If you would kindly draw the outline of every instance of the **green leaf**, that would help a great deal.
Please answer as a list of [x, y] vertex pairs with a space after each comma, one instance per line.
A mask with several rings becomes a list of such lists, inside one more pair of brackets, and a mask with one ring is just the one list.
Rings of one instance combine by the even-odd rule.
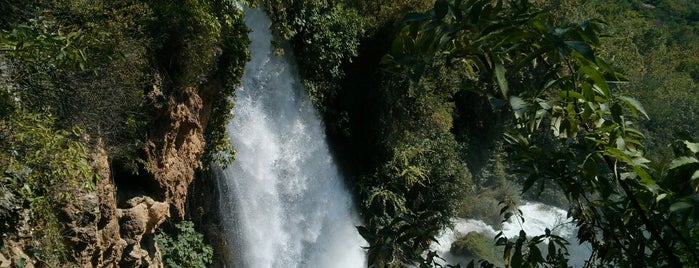
[[605, 150], [605, 154], [610, 156], [614, 157], [620, 161], [627, 163], [632, 163], [633, 161], [633, 159], [628, 155], [622, 151], [616, 148], [610, 147], [612, 148], [608, 148]]
[[503, 100], [502, 99], [490, 96], [488, 99], [488, 100], [491, 105], [492, 106], [496, 108], [501, 108], [505, 106], [506, 104], [507, 103]]
[[544, 261], [544, 259], [541, 252], [536, 244], [531, 244], [529, 247], [529, 254], [532, 261], [536, 263], [543, 263]]
[[565, 90], [567, 91], [562, 91], [558, 93], [559, 97], [564, 98], [568, 100], [577, 99], [584, 99], [584, 96], [578, 92], [570, 90]]
[[506, 81], [505, 73], [505, 69], [503, 64], [499, 60], [495, 60], [495, 67], [494, 69], [498, 85], [500, 88], [503, 95], [503, 96], [507, 97], [509, 89], [507, 79]]
[[356, 226], [356, 228], [360, 234], [365, 240], [369, 241], [373, 241], [375, 238], [375, 234], [368, 229], [368, 228], [361, 226]]
[[555, 244], [551, 241], [549, 241], [548, 248], [548, 254], [549, 258], [554, 258], [556, 255], [556, 251]]
[[580, 53], [584, 57], [589, 60], [595, 63], [595, 59], [594, 54], [590, 45], [585, 42], [579, 41], [564, 41], [565, 45]]
[[622, 123], [623, 125], [622, 115], [623, 117], [623, 112], [622, 107], [617, 103], [613, 103], [615, 104], [612, 104], [610, 112], [611, 112], [612, 118], [614, 122], [621, 125]]
[[689, 203], [684, 201], [680, 201], [673, 204], [669, 208], [671, 212], [675, 212], [693, 207], [692, 204]]
[[670, 165], [669, 168], [669, 169], [673, 169], [689, 164], [698, 163], [697, 159], [693, 157], [686, 157], [682, 156], [684, 157], [679, 157], [673, 160]]
[[510, 105], [514, 112], [516, 118], [522, 118], [526, 112], [528, 107], [528, 103], [516, 96], [509, 97], [509, 101]]
[[690, 151], [695, 154], [699, 153], [699, 143], [693, 143], [685, 140], [683, 142]]
[[640, 102], [637, 100], [633, 98], [625, 96], [621, 96], [620, 99], [622, 99], [627, 105], [634, 113], [639, 112], [647, 119], [650, 119], [647, 113]]
[[616, 140], [616, 145], [617, 149], [622, 150], [626, 150], [626, 144], [623, 138], [624, 137], [619, 136]]
[[403, 21], [404, 23], [418, 21], [422, 21], [428, 19], [428, 17], [426, 14], [422, 13], [411, 13], [407, 15], [406, 15]]
[[435, 16], [437, 19], [441, 19], [445, 17], [447, 15], [449, 8], [448, 4], [446, 0], [439, 0], [435, 2], [434, 10], [435, 12]]
[[597, 85], [601, 92], [603, 96], [604, 96], [608, 99], [611, 98], [611, 93], [610, 93], [608, 84], [606, 80], [597, 69], [589, 65], [580, 68], [581, 72], [582, 71]]
[[665, 198], [667, 195], [668, 194], [662, 193], [664, 194], [659, 194], [656, 198], [656, 202], [658, 202]]

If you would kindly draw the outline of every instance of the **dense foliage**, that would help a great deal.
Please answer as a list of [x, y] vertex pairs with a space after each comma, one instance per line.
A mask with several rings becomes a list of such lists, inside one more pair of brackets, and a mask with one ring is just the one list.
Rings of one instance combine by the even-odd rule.
[[162, 229], [169, 229], [169, 233], [161, 230], [156, 234], [156, 240], [163, 256], [163, 262], [167, 267], [176, 268], [186, 267], [203, 268], [212, 263], [213, 251], [212, 247], [204, 243], [203, 235], [195, 230], [193, 222], [187, 221], [183, 221], [176, 224], [166, 224], [168, 228]]
[[33, 230], [31, 235], [35, 242], [36, 256], [48, 265], [58, 265], [69, 260], [68, 251], [71, 250], [64, 245], [61, 224], [63, 217], [60, 212], [65, 203], [76, 198], [84, 190], [94, 189], [98, 178], [88, 161], [87, 154], [84, 144], [77, 140], [81, 137], [81, 130], [76, 128], [69, 130], [53, 130], [53, 118], [36, 114], [20, 113], [7, 120], [0, 121], [0, 168], [3, 172], [3, 179], [0, 183], [5, 189], [2, 194], [13, 196], [10, 204], [3, 204], [0, 229], [4, 234], [13, 231], [12, 227], [19, 221], [21, 208], [28, 204], [32, 214], [30, 224]]
[[680, 136], [695, 136], [699, 129], [692, 119], [697, 117], [699, 102], [696, 96], [699, 55], [697, 48], [699, 41], [697, 18], [699, 8], [695, 2], [671, 0], [667, 1], [615, 1], [613, 2], [589, 0], [585, 1], [546, 1], [544, 6], [562, 22], [583, 20], [587, 18], [601, 18], [607, 22], [606, 30], [612, 36], [600, 40], [603, 48], [598, 52], [609, 60], [609, 64], [617, 68], [627, 76], [629, 84], [619, 89], [623, 93], [632, 96], [642, 102], [651, 119], [638, 122], [639, 128], [646, 134], [649, 156], [653, 160], [667, 160], [673, 155], [668, 145]]
[[274, 31], [291, 42], [293, 51], [300, 65], [305, 67], [300, 69], [304, 82], [312, 101], [321, 109], [327, 105], [329, 100], [335, 97], [339, 81], [343, 78], [344, 74], [340, 67], [357, 55], [357, 48], [363, 29], [359, 15], [354, 9], [346, 8], [342, 2], [327, 0], [264, 0], [263, 3], [275, 23]]
[[[366, 224], [358, 229], [370, 244], [368, 249], [370, 266], [393, 267], [412, 264], [435, 265], [436, 255], [424, 252], [438, 231], [455, 215], [491, 218], [490, 222], [518, 215], [519, 187], [527, 198], [541, 198], [566, 207], [580, 229], [579, 240], [592, 243], [594, 252], [586, 265], [654, 266], [696, 262], [692, 211], [696, 209], [695, 143], [688, 141], [673, 143], [680, 132], [690, 141], [696, 130], [692, 119], [696, 117], [696, 85], [692, 77], [696, 36], [696, 5], [685, 3], [688, 11], [677, 1], [640, 2], [558, 1], [439, 1], [399, 1], [379, 5], [366, 1], [348, 1], [364, 19], [366, 35], [360, 40], [358, 58], [342, 67], [348, 77], [323, 105], [330, 132], [350, 164]], [[503, 265], [515, 267], [566, 265], [565, 241], [551, 234], [523, 234], [514, 238], [499, 237], [498, 244], [504, 247]], [[672, 157], [664, 147], [671, 143], [684, 150], [681, 156], [657, 164], [648, 160]], [[539, 248], [544, 241], [550, 241], [547, 258]], [[407, 15], [400, 24], [395, 21], [409, 10], [424, 11]], [[396, 36], [392, 43], [385, 40], [386, 35]], [[469, 168], [474, 174], [474, 183], [470, 183]], [[302, 69], [315, 65], [301, 62]], [[502, 211], [494, 216], [484, 211]], [[292, 44], [296, 48], [313, 44]], [[604, 18], [608, 23], [590, 18]], [[485, 209], [473, 208], [480, 203]]]
[[149, 175], [143, 156], [146, 137], [157, 138], [165, 108], [171, 101], [181, 101], [183, 91], [197, 93], [212, 112], [201, 111], [201, 119], [210, 123], [206, 129], [207, 146], [206, 161], [218, 160], [222, 163], [232, 160], [233, 151], [225, 134], [225, 123], [231, 116], [235, 87], [239, 85], [245, 63], [249, 58], [247, 49], [248, 39], [242, 9], [228, 1], [92, 1], [10, 0], [0, 2], [0, 71], [0, 161], [2, 199], [0, 211], [3, 240], [16, 238], [23, 210], [29, 211], [28, 220], [33, 231], [29, 240], [36, 241], [30, 257], [53, 267], [70, 265], [74, 254], [80, 254], [65, 243], [68, 228], [64, 208], [69, 204], [79, 204], [80, 196], [93, 191], [96, 179], [87, 156], [104, 148], [108, 155], [114, 182], [135, 177], [146, 179]]
[[[699, 147], [696, 142], [699, 68], [699, 4], [688, 0], [643, 1], [401, 0], [383, 3], [367, 0], [266, 0], [261, 2], [273, 19], [275, 32], [290, 43], [290, 48], [279, 42], [278, 53], [293, 52], [298, 59], [304, 84], [317, 107], [323, 112], [330, 136], [350, 175], [365, 224], [357, 229], [366, 240], [370, 267], [435, 266], [440, 256], [427, 250], [437, 234], [455, 217], [477, 217], [495, 225], [505, 218], [521, 216], [516, 208], [521, 195], [566, 206], [579, 229], [578, 238], [594, 247], [587, 266], [679, 267], [699, 263], [699, 231], [695, 225], [699, 186]], [[11, 230], [20, 207], [29, 207], [34, 215], [35, 236], [45, 247], [35, 256], [54, 266], [71, 260], [60, 237], [59, 206], [71, 198], [66, 188], [90, 190], [96, 180], [87, 162], [87, 148], [104, 144], [118, 170], [146, 172], [140, 159], [144, 138], [157, 127], [158, 112], [151, 109], [168, 101], [144, 94], [154, 88], [174, 99], [189, 88], [212, 103], [204, 162], [230, 163], [235, 153], [224, 133], [248, 54], [243, 12], [228, 1], [85, 1], [0, 1], [0, 153], [1, 189], [9, 194], [0, 198], [0, 230]], [[498, 249], [491, 251], [483, 237], [465, 236], [453, 249], [489, 259], [479, 264], [488, 267], [492, 262], [511, 267], [566, 266], [565, 241], [551, 234], [522, 234], [517, 237], [497, 237]], [[177, 224], [182, 240], [159, 236], [168, 265], [202, 266], [210, 262], [211, 252], [187, 223]], [[191, 244], [204, 251], [188, 251]]]
[[[448, 55], [452, 63], [466, 65], [472, 76], [489, 79], [490, 86], [474, 90], [490, 98], [494, 105], [508, 105], [514, 116], [515, 121], [507, 137], [520, 170], [526, 175], [523, 186], [525, 192], [537, 181], [556, 185], [570, 203], [569, 214], [579, 226], [578, 240], [592, 244], [594, 251], [586, 265], [658, 266], [668, 264], [674, 266], [699, 261], [695, 255], [697, 246], [693, 237], [696, 232], [691, 214], [696, 206], [695, 178], [690, 173], [696, 172], [694, 143], [685, 141], [691, 158], [677, 157], [669, 167], [653, 168], [644, 156], [643, 136], [625, 114], [624, 110], [648, 116], [638, 101], [612, 93], [613, 84], [626, 80], [595, 53], [599, 43], [600, 23], [594, 20], [557, 27], [551, 25], [551, 19], [525, 1], [500, 2], [476, 1], [461, 2], [437, 1], [432, 12], [407, 18], [408, 24], [394, 42], [391, 55], [401, 65], [416, 65], [413, 74], [421, 78], [424, 59]], [[497, 242], [505, 246], [504, 264], [515, 267], [546, 264], [557, 265], [563, 256], [551, 249], [547, 258], [543, 258], [536, 245], [544, 238], [551, 239], [550, 234], [534, 237], [529, 243], [523, 231], [514, 243], [502, 237]], [[679, 168], [687, 173], [667, 178], [667, 172]]]

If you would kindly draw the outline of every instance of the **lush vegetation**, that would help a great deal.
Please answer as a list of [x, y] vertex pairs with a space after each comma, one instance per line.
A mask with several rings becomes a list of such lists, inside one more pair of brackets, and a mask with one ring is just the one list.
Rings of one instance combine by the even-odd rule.
[[64, 204], [86, 190], [94, 189], [98, 177], [88, 162], [85, 146], [79, 140], [82, 130], [75, 128], [71, 130], [54, 130], [52, 125], [55, 119], [37, 114], [19, 114], [0, 124], [0, 134], [2, 138], [0, 158], [0, 166], [4, 172], [2, 184], [6, 188], [2, 195], [9, 195], [10, 204], [3, 204], [0, 231], [10, 233], [19, 221], [22, 206], [28, 203], [31, 213], [32, 235], [36, 242], [31, 247], [35, 248], [37, 258], [50, 265], [56, 265], [68, 261], [68, 249], [63, 243], [63, 236], [61, 226], [61, 209]]
[[[3, 191], [0, 212], [3, 240], [16, 238], [21, 221], [28, 220], [33, 250], [29, 252], [37, 262], [53, 267], [69, 266], [77, 252], [66, 244], [65, 232], [69, 232], [65, 208], [70, 204], [80, 204], [81, 196], [94, 192], [97, 178], [87, 156], [103, 149], [107, 151], [114, 182], [136, 176], [145, 180], [149, 175], [143, 156], [146, 138], [157, 138], [167, 105], [173, 101], [182, 101], [183, 92], [191, 90], [212, 106], [206, 130], [207, 145], [205, 161], [217, 160], [224, 164], [232, 159], [234, 152], [225, 135], [225, 122], [230, 118], [235, 88], [240, 82], [244, 65], [249, 58], [247, 50], [248, 39], [242, 10], [228, 1], [94, 1], [10, 0], [0, 2], [0, 82], [0, 170], [4, 174], [0, 186]], [[30, 211], [26, 220], [22, 211]]]
[[203, 235], [195, 230], [193, 222], [187, 221], [183, 221], [175, 224], [169, 223], [164, 227], [165, 231], [160, 230], [156, 236], [156, 240], [163, 257], [163, 263], [168, 267], [175, 268], [186, 267], [203, 268], [212, 263], [213, 253], [212, 247], [205, 243]]
[[591, 1], [547, 1], [545, 6], [563, 23], [571, 21], [579, 21], [589, 18], [600, 18], [608, 23], [606, 30], [611, 36], [600, 40], [603, 48], [598, 52], [606, 58], [610, 59], [609, 63], [626, 75], [629, 80], [628, 84], [619, 88], [620, 93], [632, 96], [642, 102], [651, 119], [640, 121], [640, 128], [647, 136], [646, 142], [650, 156], [654, 160], [665, 161], [673, 155], [668, 145], [678, 137], [696, 137], [697, 125], [691, 119], [696, 118], [699, 105], [696, 98], [697, 86], [697, 44], [699, 44], [697, 23], [698, 5], [691, 1], [617, 1], [613, 3]]
[[308, 1], [294, 0], [264, 0], [263, 5], [270, 13], [275, 24], [274, 29], [276, 33], [291, 42], [294, 53], [300, 64], [306, 67], [301, 69], [304, 84], [307, 88], [312, 101], [319, 107], [326, 107], [328, 99], [336, 98], [336, 93], [339, 82], [344, 76], [341, 65], [357, 55], [357, 48], [360, 36], [363, 30], [362, 21], [354, 9], [346, 8], [342, 2], [327, 0], [312, 0]]
[[464, 256], [472, 258], [479, 258], [488, 262], [502, 265], [502, 258], [504, 251], [500, 248], [496, 248], [491, 246], [493, 238], [485, 234], [474, 232], [470, 232], [462, 236], [451, 245], [451, 252]]
[[[681, 266], [699, 263], [696, 220], [699, 185], [699, 146], [696, 142], [699, 68], [699, 5], [689, 0], [643, 1], [575, 0], [571, 1], [401, 0], [380, 3], [368, 0], [266, 0], [261, 3], [274, 20], [274, 31], [291, 45], [279, 45], [278, 53], [291, 52], [297, 56], [304, 82], [315, 105], [322, 111], [332, 141], [349, 174], [365, 224], [357, 229], [367, 241], [371, 267], [435, 266], [439, 256], [428, 250], [436, 235], [455, 217], [477, 217], [493, 225], [507, 218], [521, 216], [516, 208], [521, 197], [540, 200], [566, 207], [579, 228], [578, 238], [594, 247], [587, 266]], [[115, 170], [148, 173], [141, 160], [144, 140], [156, 130], [163, 105], [190, 89], [212, 103], [204, 162], [230, 163], [235, 153], [224, 133], [247, 55], [247, 32], [241, 11], [227, 1], [85, 1], [0, 1], [0, 168], [3, 173], [0, 189], [6, 192], [0, 201], [0, 231], [11, 231], [22, 208], [30, 209], [38, 247], [36, 257], [53, 266], [71, 261], [70, 252], [61, 241], [60, 206], [74, 198], [71, 193], [92, 190], [97, 179], [87, 161], [89, 149], [102, 145], [109, 153]], [[487, 259], [478, 264], [515, 267], [566, 266], [565, 241], [550, 233], [522, 234], [516, 237], [497, 237], [495, 251], [482, 236], [467, 234], [454, 248]], [[211, 253], [189, 224], [175, 225], [181, 236], [158, 236], [168, 265], [203, 266], [210, 262]], [[203, 251], [187, 251], [192, 244]]]
[[[692, 140], [696, 134], [696, 83], [693, 79], [696, 39], [696, 5], [683, 6], [679, 1], [648, 2], [626, 1], [611, 3], [592, 1], [396, 1], [382, 6], [365, 1], [350, 1], [342, 8], [354, 8], [364, 20], [365, 34], [359, 38], [358, 57], [341, 65], [346, 77], [321, 103], [329, 130], [352, 172], [366, 225], [358, 229], [367, 240], [370, 265], [378, 267], [399, 267], [409, 263], [432, 266], [437, 255], [425, 251], [438, 231], [454, 216], [479, 216], [493, 222], [518, 215], [519, 189], [528, 198], [541, 198], [566, 207], [579, 227], [578, 239], [592, 244], [594, 251], [586, 265], [657, 266], [696, 263], [696, 229], [693, 224], [697, 198], [696, 145]], [[497, 244], [504, 247], [503, 265], [515, 267], [566, 265], [565, 241], [551, 234], [525, 234], [512, 238], [498, 237]], [[316, 44], [291, 42], [295, 50], [312, 50]], [[498, 215], [472, 208], [475, 200]], [[282, 11], [290, 6], [278, 5], [271, 9], [273, 16]], [[396, 19], [409, 10], [424, 11]], [[547, 255], [539, 246], [550, 240]], [[301, 67], [315, 69], [319, 66], [301, 62]], [[299, 26], [286, 24], [287, 33]], [[331, 70], [336, 66], [314, 61]], [[306, 5], [294, 2], [295, 9]], [[312, 96], [319, 88], [310, 88]]]

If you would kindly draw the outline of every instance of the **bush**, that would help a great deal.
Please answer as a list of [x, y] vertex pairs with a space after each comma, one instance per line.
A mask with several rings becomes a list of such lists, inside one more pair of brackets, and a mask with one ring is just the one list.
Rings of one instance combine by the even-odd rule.
[[[100, 139], [113, 159], [134, 158], [136, 149], [141, 147], [146, 117], [143, 105], [143, 93], [152, 76], [146, 71], [148, 63], [146, 54], [150, 41], [145, 35], [141, 26], [151, 19], [151, 11], [146, 5], [133, 0], [103, 5], [87, 1], [28, 1], [26, 11], [17, 14], [4, 22], [0, 34], [0, 44], [4, 48], [0, 54], [8, 76], [16, 106], [29, 111], [55, 114], [55, 127], [67, 129], [79, 124], [94, 140]], [[9, 4], [7, 8], [16, 8], [16, 4]]]
[[335, 97], [338, 89], [336, 84], [344, 77], [344, 72], [341, 68], [342, 64], [350, 61], [358, 52], [359, 39], [363, 33], [363, 20], [355, 10], [336, 1], [320, 0], [305, 1], [293, 0], [264, 0], [264, 5], [274, 22], [275, 32], [291, 42], [299, 64], [302, 78], [312, 100], [317, 107], [323, 111], [328, 101]]
[[351, 0], [350, 4], [357, 7], [363, 17], [366, 24], [366, 28], [368, 32], [373, 32], [380, 28], [394, 23], [402, 19], [402, 17], [411, 12], [423, 12], [435, 5], [433, 0], [404, 0], [384, 1], [362, 0]]
[[30, 225], [33, 230], [32, 238], [43, 248], [35, 253], [36, 257], [51, 267], [69, 262], [68, 250], [63, 242], [62, 227], [60, 217], [63, 207], [75, 198], [74, 193], [82, 189], [89, 189], [94, 190], [98, 177], [93, 171], [88, 161], [85, 146], [75, 139], [82, 137], [79, 128], [71, 131], [53, 129], [53, 118], [35, 114], [19, 113], [7, 120], [0, 120], [0, 171], [11, 180], [9, 193], [19, 196], [21, 200], [27, 200], [31, 213]]
[[163, 261], [166, 267], [178, 268], [182, 267], [203, 268], [212, 263], [213, 253], [212, 247], [203, 241], [203, 235], [194, 229], [194, 224], [190, 221], [183, 221], [176, 224], [164, 224], [165, 228], [171, 231], [167, 233], [160, 229], [156, 235], [156, 242], [162, 253]]

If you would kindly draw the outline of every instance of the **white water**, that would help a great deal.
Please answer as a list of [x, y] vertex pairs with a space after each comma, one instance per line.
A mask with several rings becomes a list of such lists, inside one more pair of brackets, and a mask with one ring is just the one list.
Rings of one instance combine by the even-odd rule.
[[499, 231], [502, 231], [504, 236], [511, 238], [518, 236], [520, 230], [524, 230], [529, 237], [544, 234], [546, 228], [550, 229], [553, 234], [563, 237], [570, 243], [568, 246], [570, 265], [581, 267], [590, 255], [591, 251], [589, 244], [578, 244], [576, 236], [577, 231], [574, 223], [566, 217], [566, 212], [559, 208], [535, 202], [524, 202], [519, 208], [522, 212], [525, 221], [521, 222], [514, 217], [511, 217], [508, 222], [503, 222], [501, 228], [496, 229], [480, 220], [467, 219], [454, 219], [454, 228], [446, 230], [437, 238], [439, 243], [432, 246], [433, 250], [435, 250], [450, 263], [455, 264], [457, 263], [466, 264], [467, 260], [454, 255], [449, 252], [452, 243], [460, 237], [472, 232], [478, 232], [494, 238]]
[[220, 185], [223, 194], [221, 210], [226, 238], [229, 249], [228, 254], [235, 260], [228, 266], [237, 267], [287, 268], [300, 267], [364, 267], [366, 262], [365, 253], [361, 247], [364, 243], [354, 226], [360, 224], [349, 193], [328, 148], [322, 124], [299, 81], [295, 65], [289, 56], [276, 56], [271, 45], [270, 21], [260, 9], [246, 9], [246, 23], [251, 30], [251, 60], [246, 66], [242, 87], [237, 90], [237, 100], [233, 112], [235, 116], [228, 124], [228, 134], [237, 151], [235, 162], [225, 170]]

